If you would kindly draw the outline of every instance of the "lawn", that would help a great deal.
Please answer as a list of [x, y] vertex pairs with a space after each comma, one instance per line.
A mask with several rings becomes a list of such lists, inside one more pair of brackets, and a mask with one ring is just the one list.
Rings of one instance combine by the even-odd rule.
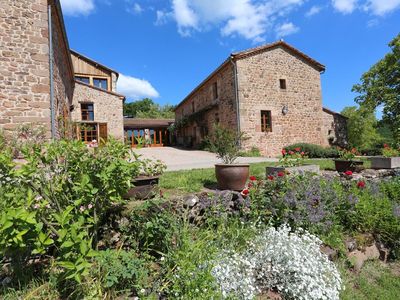
[[[205, 187], [211, 187], [216, 184], [216, 181], [214, 168], [210, 168], [206, 169], [199, 169], [176, 171], [167, 172], [161, 177], [160, 184], [161, 188], [177, 192], [199, 192]], [[278, 162], [265, 162], [261, 163], [255, 163], [250, 165], [250, 175], [256, 176], [262, 178], [265, 174], [265, 168], [268, 166], [275, 166], [279, 164]], [[334, 162], [330, 159], [316, 159], [312, 160], [306, 160], [306, 164], [316, 164], [320, 166], [321, 170], [334, 170]], [[370, 162], [364, 159], [364, 167], [370, 167]]]

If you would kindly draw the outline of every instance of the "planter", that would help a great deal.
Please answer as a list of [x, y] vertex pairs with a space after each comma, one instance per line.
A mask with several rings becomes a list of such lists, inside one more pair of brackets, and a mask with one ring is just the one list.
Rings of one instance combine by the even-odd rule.
[[288, 167], [284, 167], [280, 166], [274, 167], [266, 167], [266, 174], [269, 175], [277, 175], [277, 173], [282, 172], [293, 174], [312, 173], [320, 174], [320, 166], [318, 165], [300, 165], [302, 166]]
[[156, 194], [156, 187], [158, 186], [159, 180], [159, 176], [139, 176], [132, 181], [133, 186], [127, 193], [124, 197], [125, 199], [129, 199], [133, 198], [137, 199], [142, 200], [148, 199], [154, 197]]
[[242, 191], [245, 187], [247, 180], [249, 176], [249, 164], [215, 164], [215, 171], [218, 184], [218, 189], [223, 190], [227, 190]]
[[372, 157], [370, 158], [371, 162], [371, 168], [374, 169], [391, 169], [400, 168], [400, 157]]
[[336, 171], [341, 172], [351, 171], [353, 172], [363, 165], [363, 161], [347, 160], [334, 160], [335, 164], [335, 167]]

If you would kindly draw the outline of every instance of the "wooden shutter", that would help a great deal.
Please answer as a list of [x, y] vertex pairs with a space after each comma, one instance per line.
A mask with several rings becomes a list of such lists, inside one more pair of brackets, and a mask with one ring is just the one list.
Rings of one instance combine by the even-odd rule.
[[107, 123], [99, 123], [99, 141], [100, 143], [104, 143], [107, 142]]

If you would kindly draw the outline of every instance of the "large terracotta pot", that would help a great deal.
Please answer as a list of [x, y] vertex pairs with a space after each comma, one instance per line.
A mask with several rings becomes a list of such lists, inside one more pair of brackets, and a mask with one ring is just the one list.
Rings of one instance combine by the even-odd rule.
[[133, 198], [141, 200], [143, 200], [151, 198], [155, 196], [156, 188], [159, 182], [159, 176], [140, 176], [135, 178], [132, 182], [133, 186], [127, 193], [124, 197], [125, 199], [129, 199]]
[[249, 164], [216, 164], [215, 167], [216, 176], [218, 185], [218, 189], [223, 190], [227, 190], [242, 191], [245, 187], [247, 180], [249, 176]]
[[341, 172], [352, 171], [352, 172], [356, 171], [358, 167], [363, 165], [363, 161], [345, 160], [334, 160], [335, 164], [335, 167], [336, 171]]

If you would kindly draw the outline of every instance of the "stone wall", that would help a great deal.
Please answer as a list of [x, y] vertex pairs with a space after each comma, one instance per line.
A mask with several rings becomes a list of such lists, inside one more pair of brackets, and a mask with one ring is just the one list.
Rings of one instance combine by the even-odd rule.
[[[323, 137], [322, 130], [323, 125], [322, 114], [322, 101], [320, 77], [320, 72], [306, 60], [291, 53], [283, 47], [276, 47], [266, 51], [237, 60], [240, 107], [240, 129], [251, 138], [243, 143], [243, 147], [248, 151], [252, 146], [259, 148], [262, 154], [268, 156], [278, 156], [283, 147], [298, 142], [304, 142], [322, 145], [329, 145]], [[261, 132], [261, 110], [270, 110], [272, 115], [272, 132]], [[280, 79], [286, 79], [286, 89], [280, 89]], [[281, 112], [284, 106], [288, 106], [288, 113], [285, 115]]]
[[329, 145], [333, 146], [337, 146], [344, 147], [348, 145], [347, 140], [347, 119], [343, 116], [337, 113], [324, 109], [323, 112], [323, 127], [322, 131], [326, 140], [324, 141], [329, 143]]
[[1, 0], [0, 5], [0, 123], [0, 128], [7, 132], [17, 128], [20, 124], [29, 123], [37, 124], [45, 127], [49, 138], [51, 130], [50, 111], [50, 77], [49, 56], [48, 3], [52, 5], [54, 56], [54, 72], [56, 115], [56, 123], [61, 115], [68, 112], [68, 101], [72, 101], [73, 86], [71, 69], [68, 60], [68, 45], [63, 36], [63, 26], [54, 1], [40, 0]]
[[49, 85], [48, 33], [47, 0], [1, 0], [0, 5], [0, 108], [0, 129], [7, 131], [17, 128], [19, 124], [34, 122], [45, 126], [50, 136], [50, 108]]
[[[205, 82], [176, 109], [176, 117], [177, 123], [185, 117], [191, 120], [183, 129], [178, 131], [177, 140], [178, 144], [189, 146], [198, 147], [206, 135], [212, 130], [213, 126], [218, 120], [221, 125], [236, 130], [237, 123], [236, 110], [233, 65], [227, 64]], [[213, 85], [217, 82], [218, 97], [214, 98]]]
[[69, 110], [72, 103], [74, 88], [74, 73], [71, 62], [68, 41], [67, 41], [64, 29], [63, 18], [60, 10], [56, 6], [54, 1], [50, 1], [52, 4], [52, 27], [53, 35], [52, 33], [53, 51], [53, 80], [54, 86], [55, 120], [58, 135], [65, 135], [69, 136], [70, 126], [70, 119]]
[[94, 103], [94, 122], [107, 123], [108, 136], [111, 136], [119, 140], [123, 141], [124, 137], [123, 128], [123, 100], [120, 96], [82, 83], [76, 82], [73, 100], [74, 109], [71, 114], [72, 120], [76, 122], [81, 121], [81, 103]]

